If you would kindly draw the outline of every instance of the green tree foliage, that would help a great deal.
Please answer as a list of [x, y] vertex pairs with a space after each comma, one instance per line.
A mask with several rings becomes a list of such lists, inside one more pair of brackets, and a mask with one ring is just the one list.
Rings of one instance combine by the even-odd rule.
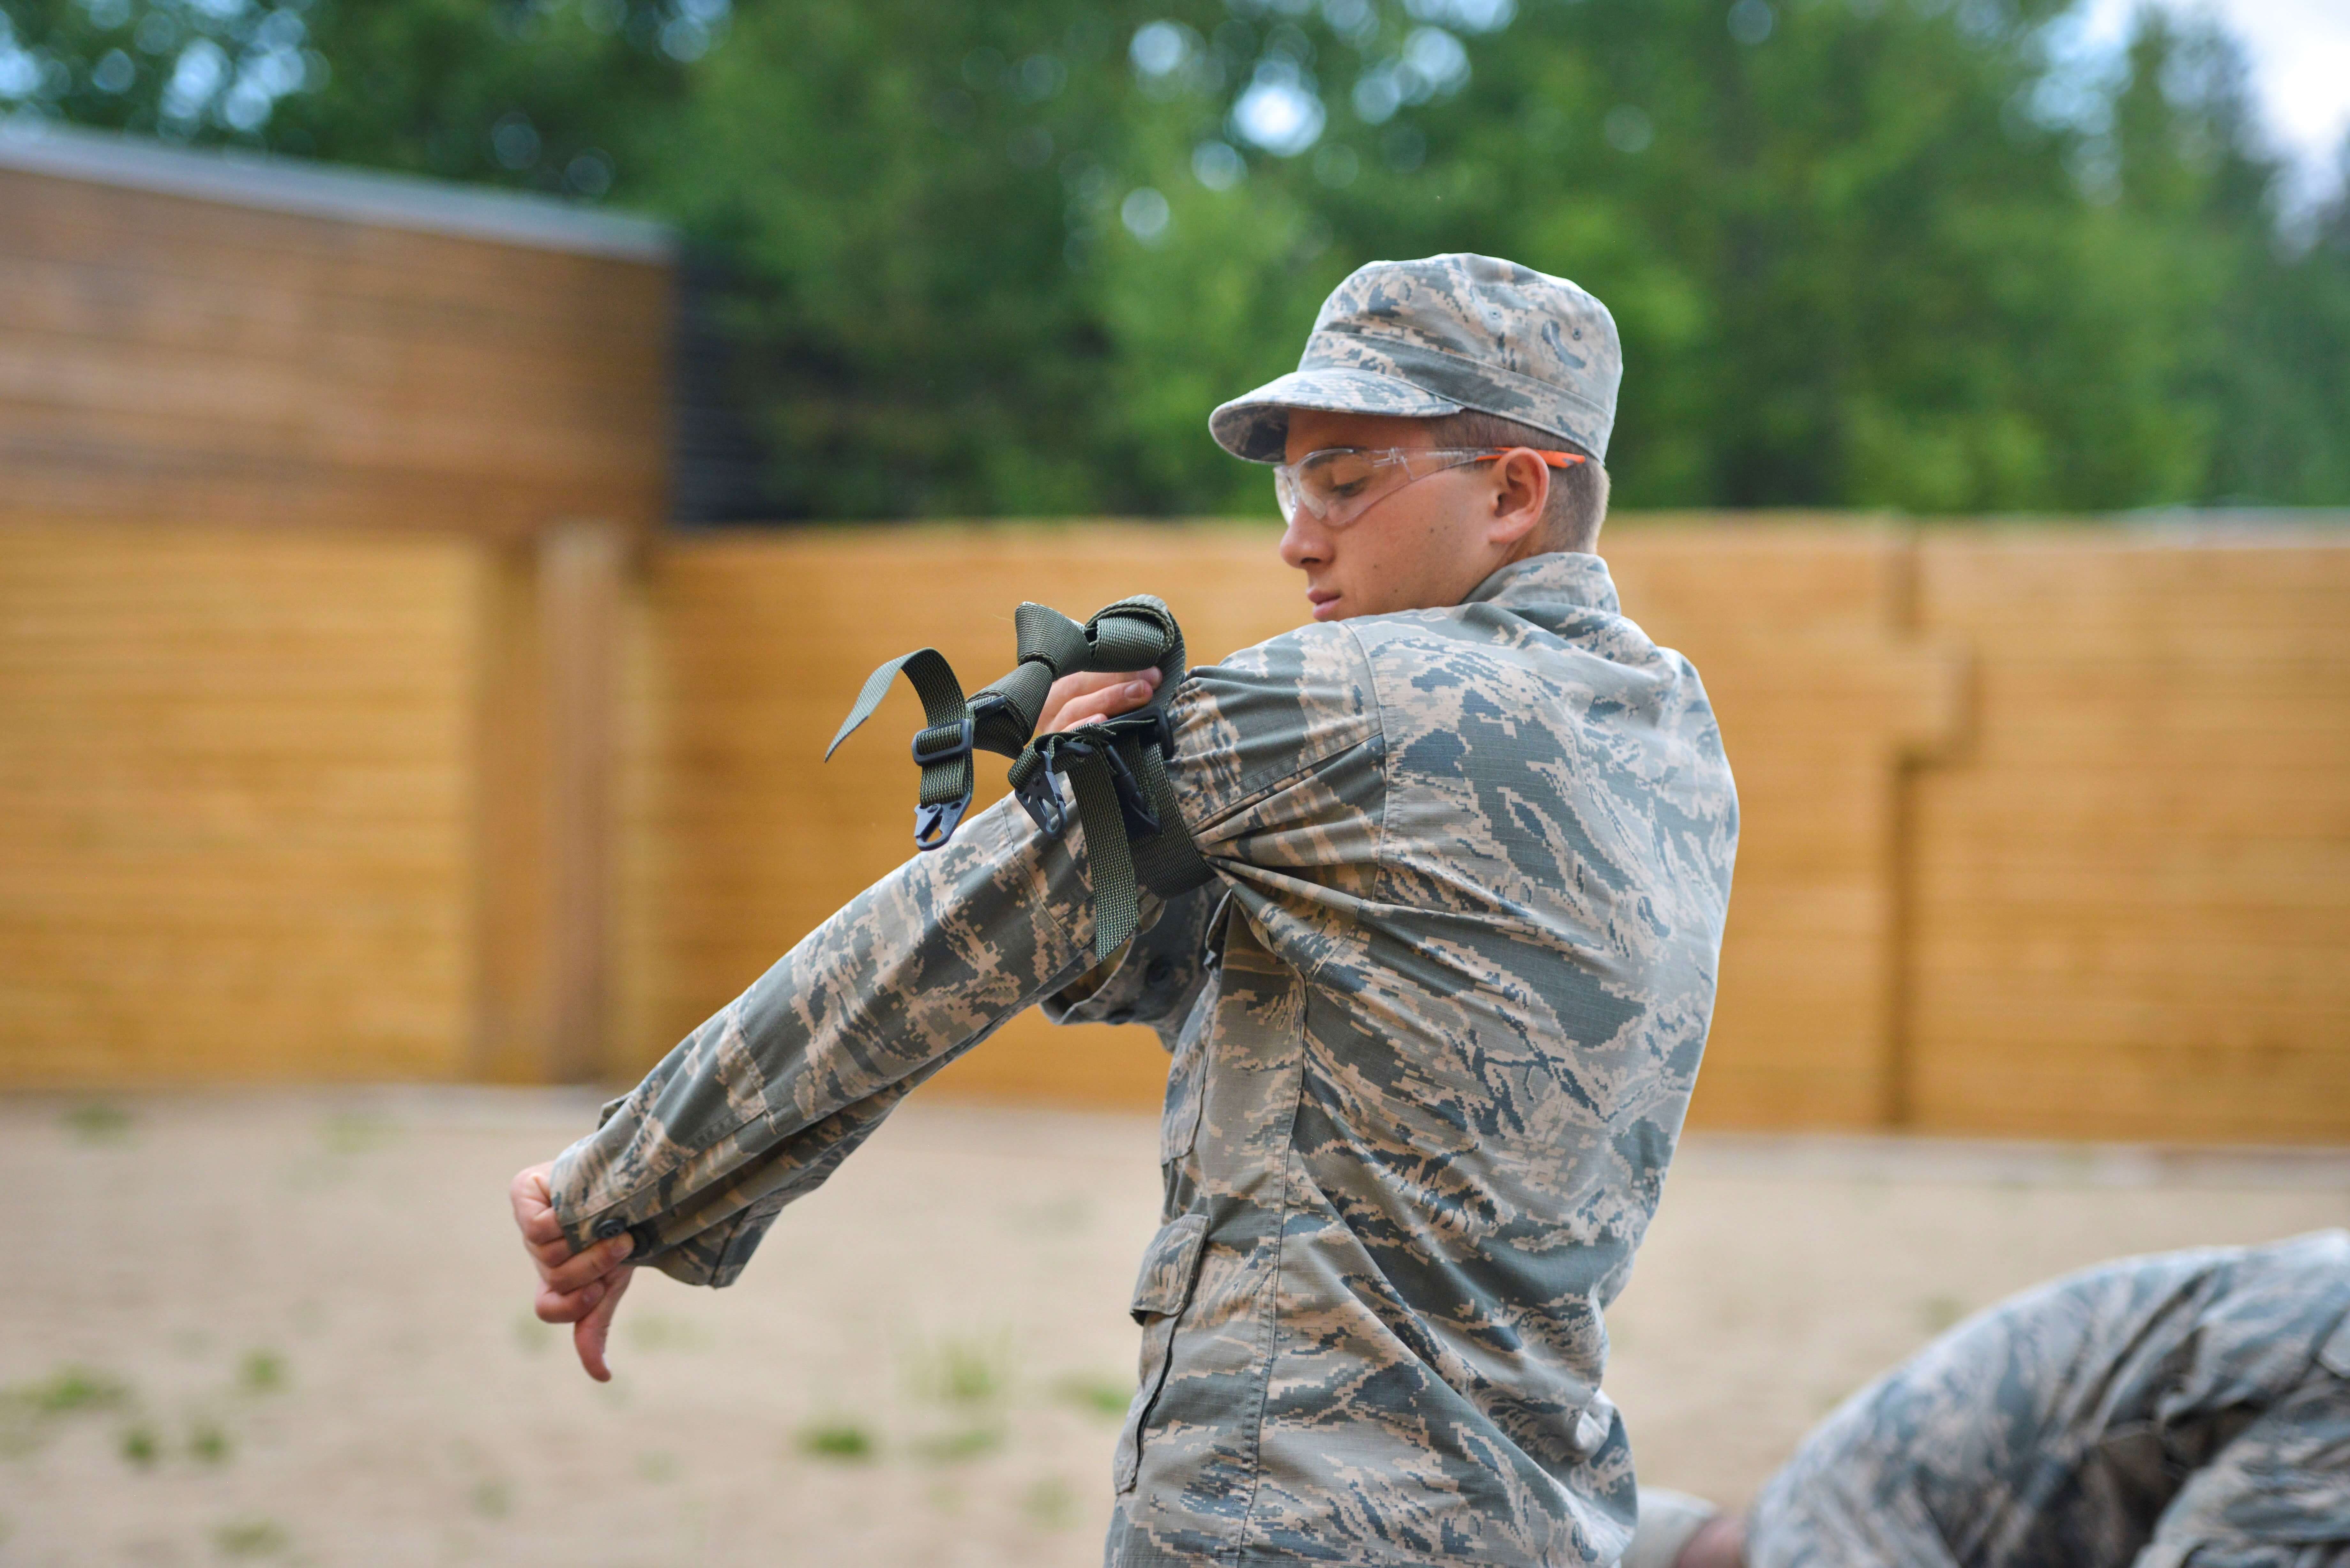
[[[601, 198], [622, 170], [638, 176], [681, 107], [689, 62], [708, 52], [726, 0], [581, 0], [558, 5], [486, 4], [482, 0], [8, 0], [0, 10], [0, 98], [74, 121], [188, 142], [243, 145], [385, 169]], [[639, 184], [638, 201], [658, 204]]]
[[2064, 0], [1011, 0], [980, 6], [891, 0], [8, 0], [0, 96], [78, 120], [608, 199], [669, 214], [724, 265], [742, 392], [775, 454], [778, 492], [799, 515], [1265, 510], [1269, 486], [1206, 441], [1208, 407], [1291, 366], [1319, 298], [1369, 258], [1483, 249], [1578, 279], [1609, 302], [1624, 330], [1628, 374], [1611, 463], [1624, 504], [2073, 511], [2178, 502], [2350, 503], [2350, 202], [2280, 226], [2236, 52], [2220, 35], [2145, 14], [2125, 59], [2103, 67], [2068, 51]]

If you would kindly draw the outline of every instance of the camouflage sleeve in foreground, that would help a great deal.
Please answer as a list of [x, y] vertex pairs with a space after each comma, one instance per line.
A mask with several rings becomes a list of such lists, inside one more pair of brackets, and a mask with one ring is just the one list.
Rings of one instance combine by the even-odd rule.
[[1814, 1432], [1755, 1501], [1747, 1556], [1755, 1568], [2032, 1568], [2056, 1563], [2085, 1568], [2168, 1568], [2180, 1563], [2297, 1568], [2350, 1561], [2350, 1232], [2330, 1231], [2257, 1249], [2214, 1249], [2123, 1260], [2019, 1295], [1963, 1324], [1856, 1396]]
[[[734, 1280], [781, 1208], [821, 1184], [914, 1087], [1025, 1008], [1083, 980], [1115, 995], [1162, 991], [1173, 1016], [1201, 984], [1196, 959], [1151, 980], [1152, 947], [1087, 976], [1094, 919], [1080, 826], [1057, 838], [1040, 835], [1009, 801], [971, 819], [945, 849], [910, 860], [819, 927], [734, 1002], [671, 1053], [593, 1133], [557, 1158], [553, 1186], [557, 1215], [575, 1247], [628, 1230], [638, 1235], [637, 1256], [685, 1282], [723, 1285]], [[1171, 712], [1195, 761], [1179, 789], [1187, 815], [1220, 869], [1217, 825], [1229, 814], [1306, 778], [1362, 741], [1367, 728], [1352, 662], [1284, 673], [1281, 699], [1243, 736], [1206, 722], [1214, 705], [1187, 684]], [[1204, 899], [1176, 899], [1151, 929], [1171, 952], [1194, 944], [1206, 916]]]
[[1065, 985], [1089, 957], [1093, 916], [1076, 831], [1063, 839], [1040, 836], [1007, 801], [972, 819], [947, 848], [910, 860], [812, 931], [753, 986], [678, 1046], [588, 1135], [556, 1159], [552, 1184], [556, 1212], [575, 1248], [629, 1229], [637, 1234], [639, 1258], [688, 1283], [730, 1284], [782, 1206], [818, 1186], [913, 1087], [1047, 992]]

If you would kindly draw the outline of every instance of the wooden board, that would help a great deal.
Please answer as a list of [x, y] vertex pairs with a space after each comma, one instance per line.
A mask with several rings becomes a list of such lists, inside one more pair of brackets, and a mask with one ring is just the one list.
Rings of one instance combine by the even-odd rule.
[[363, 1079], [451, 1076], [463, 1067], [473, 1005], [473, 706], [483, 580], [477, 551], [456, 540], [389, 540], [216, 530], [159, 531], [78, 524], [0, 526], [0, 1082], [13, 1086], [296, 1078]]
[[224, 203], [3, 169], [0, 175], [0, 517], [425, 528], [512, 535], [578, 515], [648, 527], [665, 509], [667, 353], [671, 280], [666, 265]]
[[1978, 668], [1978, 722], [1966, 749], [1918, 778], [1913, 980], [1918, 1124], [1929, 1128], [2033, 1136], [2342, 1140], [2350, 1134], [2350, 548], [2315, 539], [2207, 545], [2064, 535], [1937, 537], [1924, 547], [1920, 612], [1927, 626], [1972, 647]]

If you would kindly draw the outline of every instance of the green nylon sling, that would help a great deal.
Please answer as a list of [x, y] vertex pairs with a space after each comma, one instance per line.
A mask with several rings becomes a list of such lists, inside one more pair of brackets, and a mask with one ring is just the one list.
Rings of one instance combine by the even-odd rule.
[[[911, 755], [921, 770], [915, 832], [917, 848], [929, 852], [948, 843], [971, 805], [975, 782], [974, 747], [1014, 758], [1007, 775], [1015, 795], [1041, 830], [1058, 835], [1068, 821], [1055, 775], [1066, 774], [1085, 837], [1097, 914], [1095, 956], [1105, 961], [1134, 934], [1139, 919], [1139, 887], [1167, 898], [1205, 884], [1213, 874], [1184, 827], [1165, 768], [1173, 736], [1165, 708], [1187, 670], [1181, 632], [1167, 606], [1154, 597], [1136, 596], [1106, 607], [1082, 626], [1050, 607], [1024, 602], [1015, 612], [1017, 666], [968, 699], [944, 656], [927, 647], [889, 661], [872, 672], [826, 754], [827, 758], [875, 711], [896, 675], [904, 673], [922, 703], [927, 726], [913, 737]], [[1060, 677], [1081, 672], [1132, 673], [1154, 667], [1162, 678], [1149, 702], [1133, 712], [1066, 732], [1035, 736], [1050, 686]]]

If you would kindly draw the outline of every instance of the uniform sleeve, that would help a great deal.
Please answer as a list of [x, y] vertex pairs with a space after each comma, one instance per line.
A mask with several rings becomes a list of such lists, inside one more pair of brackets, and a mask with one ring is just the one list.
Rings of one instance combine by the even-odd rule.
[[552, 1184], [556, 1215], [575, 1248], [630, 1230], [639, 1258], [687, 1282], [723, 1285], [735, 1277], [780, 1208], [819, 1185], [912, 1088], [1043, 996], [1066, 985], [1089, 961], [1094, 917], [1076, 833], [1047, 839], [1008, 801], [972, 819], [946, 848], [910, 859], [810, 933], [747, 991], [677, 1046], [592, 1132], [556, 1159]]
[[1024, 1009], [1055, 994], [1060, 1016], [1112, 1015], [1126, 997], [1159, 996], [1175, 1028], [1203, 982], [1197, 949], [1221, 883], [1277, 893], [1282, 881], [1364, 859], [1360, 785], [1333, 783], [1378, 732], [1361, 651], [1347, 633], [1312, 627], [1191, 674], [1171, 706], [1178, 744], [1170, 776], [1187, 825], [1222, 878], [1159, 912], [1153, 938], [1088, 976], [1094, 917], [1080, 828], [1048, 838], [1008, 800], [971, 819], [946, 848], [910, 859], [810, 933], [746, 992], [681, 1044], [589, 1135], [557, 1158], [552, 1184], [556, 1215], [575, 1248], [628, 1231], [637, 1237], [635, 1257], [686, 1282], [723, 1285], [733, 1281], [781, 1208], [820, 1185], [911, 1090]]
[[1169, 776], [1195, 842], [1243, 912], [1265, 930], [1282, 928], [1286, 955], [1308, 965], [1343, 936], [1343, 912], [1368, 895], [1377, 879], [1386, 803], [1386, 740], [1370, 663], [1351, 628], [1335, 623], [1308, 626], [1193, 671], [1170, 708], [1177, 738]]

